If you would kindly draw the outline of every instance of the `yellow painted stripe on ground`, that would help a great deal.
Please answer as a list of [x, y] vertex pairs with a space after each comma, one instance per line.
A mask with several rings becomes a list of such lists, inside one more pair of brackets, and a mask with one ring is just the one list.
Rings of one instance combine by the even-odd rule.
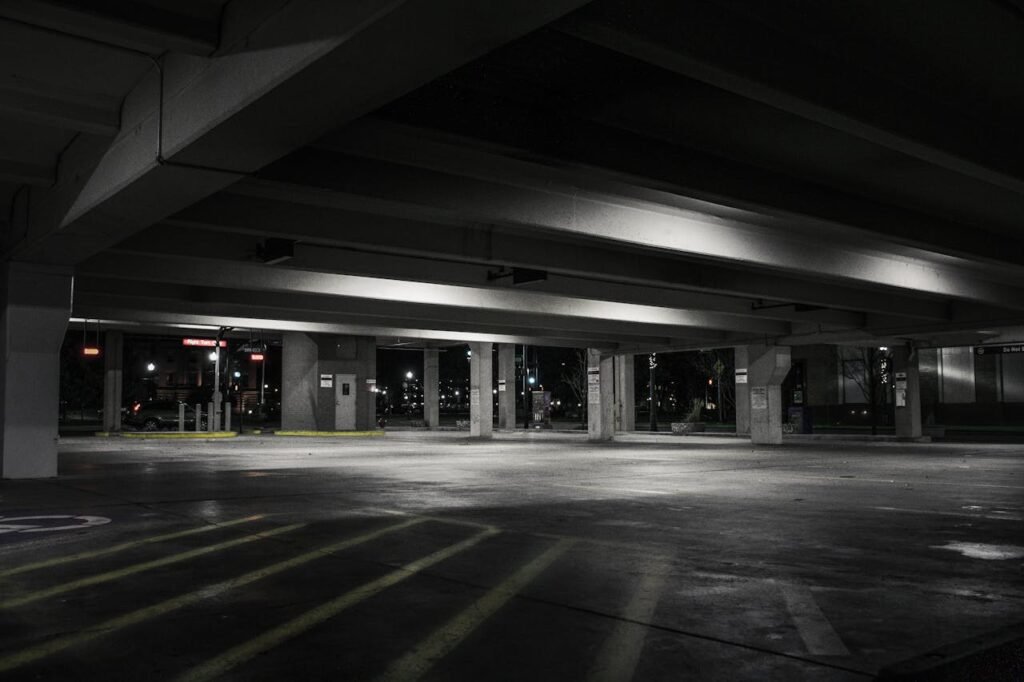
[[198, 432], [125, 432], [121, 433], [121, 437], [125, 438], [148, 439], [208, 439], [233, 438], [238, 436], [238, 432], [228, 431], [205, 432], [202, 431]]
[[278, 436], [324, 437], [369, 437], [382, 436], [386, 433], [381, 430], [359, 431], [324, 431], [302, 430], [290, 430], [286, 431], [277, 431], [273, 433]]
[[339, 596], [279, 626], [261, 634], [188, 671], [178, 678], [176, 682], [198, 682], [217, 678], [233, 668], [335, 616], [339, 613], [428, 568], [465, 550], [498, 533], [496, 528], [483, 531], [467, 539], [412, 562], [394, 571]]
[[141, 539], [122, 543], [101, 549], [77, 553], [72, 555], [45, 560], [28, 564], [4, 571], [0, 571], [0, 578], [2, 578], [56, 565], [113, 554], [133, 547], [160, 542], [212, 531], [227, 527], [263, 519], [264, 515], [255, 515], [229, 521]]
[[641, 580], [623, 614], [623, 618], [606, 640], [603, 649], [593, 664], [587, 678], [591, 682], [615, 682], [621, 680], [632, 680], [644, 645], [649, 628], [644, 624], [650, 622], [659, 601], [665, 580], [667, 567], [655, 567], [655, 571], [648, 574]]
[[0, 609], [14, 608], [82, 588], [116, 580], [148, 570], [184, 561], [251, 542], [283, 534], [305, 526], [307, 524], [294, 524], [256, 533], [232, 540], [210, 545], [144, 562], [131, 565], [115, 570], [86, 577], [27, 594], [0, 602]]
[[77, 633], [63, 636], [31, 648], [0, 658], [0, 673], [4, 672], [52, 655], [69, 648], [166, 614], [293, 568], [342, 550], [370, 541], [391, 532], [424, 522], [426, 519], [413, 519], [326, 546], [212, 585], [164, 601], [114, 618]]
[[441, 627], [397, 661], [378, 679], [382, 682], [404, 682], [419, 679], [426, 673], [442, 658], [453, 650], [482, 623], [497, 611], [549, 566], [574, 543], [570, 540], [562, 540], [531, 561]]

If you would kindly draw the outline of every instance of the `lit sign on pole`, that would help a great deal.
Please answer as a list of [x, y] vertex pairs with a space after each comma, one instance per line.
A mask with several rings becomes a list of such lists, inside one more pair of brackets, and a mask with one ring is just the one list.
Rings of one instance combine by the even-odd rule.
[[264, 359], [264, 354], [262, 353], [252, 353], [250, 357], [252, 361], [263, 361]]
[[90, 346], [84, 346], [82, 349], [82, 355], [86, 357], [96, 357], [100, 356], [101, 352], [100, 347]]
[[[216, 347], [218, 342], [214, 339], [188, 338], [183, 338], [182, 340], [183, 346], [194, 347]], [[224, 340], [221, 340], [219, 344], [221, 348], [226, 348], [228, 343]]]

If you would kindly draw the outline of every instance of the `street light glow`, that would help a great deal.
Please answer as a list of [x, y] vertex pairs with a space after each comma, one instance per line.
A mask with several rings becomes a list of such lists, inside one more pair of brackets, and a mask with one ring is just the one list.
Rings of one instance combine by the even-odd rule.
[[406, 375], [405, 375], [407, 380], [409, 380], [413, 379], [413, 375], [414, 376], [412, 371], [407, 371]]
[[155, 371], [156, 367], [155, 363], [149, 362], [146, 367], [147, 371], [151, 372]]

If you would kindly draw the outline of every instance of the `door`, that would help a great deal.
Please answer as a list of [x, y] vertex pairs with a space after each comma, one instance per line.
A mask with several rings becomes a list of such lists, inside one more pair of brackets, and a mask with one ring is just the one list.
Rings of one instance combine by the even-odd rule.
[[354, 374], [337, 374], [335, 378], [335, 431], [354, 430], [356, 426], [356, 378]]

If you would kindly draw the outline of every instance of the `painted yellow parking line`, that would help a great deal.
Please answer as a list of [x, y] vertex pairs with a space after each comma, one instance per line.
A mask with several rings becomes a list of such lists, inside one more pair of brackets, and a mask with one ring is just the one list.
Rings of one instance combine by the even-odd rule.
[[339, 596], [220, 655], [188, 671], [178, 678], [176, 682], [199, 682], [216, 678], [240, 664], [297, 636], [343, 611], [424, 570], [461, 552], [498, 533], [496, 528], [483, 531], [467, 539], [412, 562], [394, 571]]
[[375, 539], [389, 533], [424, 522], [423, 518], [410, 520], [389, 526], [352, 538], [332, 544], [250, 572], [164, 601], [108, 620], [78, 633], [62, 636], [40, 645], [0, 658], [0, 673], [13, 669], [44, 658], [64, 650], [205, 600], [326, 556]]
[[256, 533], [232, 540], [210, 545], [144, 562], [127, 566], [119, 569], [86, 577], [27, 594], [0, 602], [0, 609], [14, 608], [82, 588], [112, 581], [155, 568], [177, 563], [251, 542], [283, 534], [305, 526], [307, 524], [294, 524]]
[[382, 682], [404, 682], [418, 679], [430, 670], [436, 662], [452, 651], [472, 632], [547, 568], [574, 543], [570, 540], [562, 540], [531, 561], [452, 619], [397, 661], [378, 679]]
[[182, 531], [165, 534], [122, 543], [101, 549], [77, 553], [72, 555], [45, 560], [24, 565], [0, 572], [0, 578], [11, 576], [57, 565], [114, 554], [138, 546], [156, 543], [220, 529], [262, 519], [265, 515], [255, 515], [220, 523], [207, 525]]
[[659, 601], [665, 580], [666, 567], [655, 567], [654, 571], [648, 574], [641, 580], [623, 614], [623, 619], [608, 637], [600, 654], [594, 662], [587, 678], [592, 682], [610, 682], [633, 679], [649, 628], [644, 623], [650, 622]]

